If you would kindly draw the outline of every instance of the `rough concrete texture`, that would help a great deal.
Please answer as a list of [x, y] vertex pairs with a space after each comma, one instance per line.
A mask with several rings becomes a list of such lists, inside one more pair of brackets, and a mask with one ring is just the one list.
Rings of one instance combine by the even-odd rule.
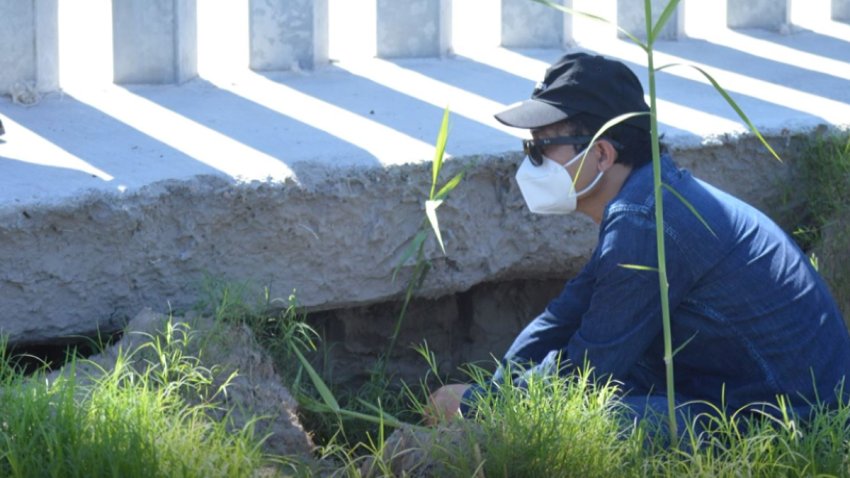
[[260, 71], [309, 69], [313, 67], [315, 37], [318, 33], [314, 31], [314, 0], [250, 0], [250, 65], [252, 69]]
[[850, 21], [850, 0], [832, 0], [831, 5], [831, 18], [835, 20]]
[[531, 3], [524, 0], [502, 0], [502, 45], [507, 47], [528, 48], [559, 48], [563, 43], [563, 39], [565, 15], [561, 12], [541, 4]]
[[[167, 303], [179, 311], [191, 306], [198, 296], [198, 287], [205, 274], [268, 285], [273, 295], [285, 296], [294, 289], [301, 304], [311, 309], [330, 309], [378, 302], [399, 296], [413, 265], [402, 266], [397, 282], [391, 280], [393, 270], [424, 217], [423, 201], [430, 186], [430, 165], [407, 165], [398, 167], [317, 172], [314, 178], [301, 174], [302, 182], [234, 184], [218, 177], [201, 177], [188, 181], [163, 181], [127, 195], [93, 193], [58, 206], [7, 207], [0, 214], [0, 257], [7, 258], [0, 270], [0, 293], [5, 308], [2, 329], [14, 341], [35, 342], [102, 329], [114, 329], [141, 307]], [[518, 154], [456, 159], [445, 163], [445, 179], [467, 167], [467, 177], [438, 211], [448, 256], [443, 256], [433, 239], [427, 241], [427, 256], [434, 266], [421, 290], [422, 297], [437, 297], [465, 290], [481, 282], [525, 278], [561, 277], [576, 270], [595, 245], [596, 227], [581, 216], [537, 216], [529, 213], [513, 180]], [[697, 152], [681, 152], [682, 165], [692, 166], [700, 175], [772, 212], [782, 200], [782, 189], [775, 186], [788, 169], [771, 162], [752, 140], [743, 140]], [[784, 152], [794, 143], [790, 137], [772, 141]]]
[[441, 7], [442, 0], [377, 0], [377, 50], [378, 56], [386, 58], [401, 57], [418, 57], [439, 56], [445, 52], [441, 51], [441, 35], [445, 34], [446, 26], [440, 16], [445, 13]]
[[125, 0], [113, 2], [113, 45], [114, 81], [119, 84], [158, 83], [180, 83], [197, 76], [196, 9], [196, 0]]
[[0, 44], [2, 48], [0, 52], [0, 91], [9, 91], [16, 83], [34, 81], [36, 77], [35, 42], [36, 37], [34, 16], [35, 12], [34, 2], [26, 1], [0, 3]]
[[[159, 364], [157, 357], [152, 356], [151, 343], [157, 340], [166, 343], [167, 324], [171, 324], [176, 330], [188, 332], [190, 338], [186, 341], [180, 332], [172, 334], [175, 343], [180, 342], [181, 351], [184, 355], [198, 358], [198, 366], [212, 371], [210, 390], [214, 392], [226, 384], [226, 393], [218, 393], [206, 398], [210, 407], [209, 411], [218, 421], [228, 416], [230, 429], [239, 430], [245, 427], [251, 420], [255, 420], [255, 437], [268, 436], [262, 445], [265, 452], [285, 456], [297, 456], [308, 460], [314, 446], [310, 437], [303, 428], [297, 416], [297, 403], [282, 383], [274, 369], [272, 360], [256, 341], [250, 330], [244, 325], [217, 323], [209, 317], [170, 317], [145, 308], [125, 326], [123, 338], [100, 353], [77, 363], [73, 369], [77, 376], [77, 383], [85, 383], [113, 370], [119, 357], [129, 358], [140, 373], [144, 373], [149, 363]], [[51, 373], [48, 379], [53, 380], [70, 372], [67, 367]]]
[[788, 26], [789, 16], [789, 1], [763, 0], [753, 0], [743, 1], [727, 0], [727, 25], [732, 28], [764, 28], [774, 30], [778, 30], [784, 26]]

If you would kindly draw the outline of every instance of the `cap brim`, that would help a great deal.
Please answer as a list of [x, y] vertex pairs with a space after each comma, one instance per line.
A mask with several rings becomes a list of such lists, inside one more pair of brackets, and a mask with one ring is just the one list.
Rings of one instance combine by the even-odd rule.
[[512, 105], [505, 110], [495, 115], [495, 119], [508, 126], [529, 129], [535, 129], [544, 127], [558, 122], [568, 118], [568, 114], [562, 110], [547, 103], [533, 99], [529, 99]]

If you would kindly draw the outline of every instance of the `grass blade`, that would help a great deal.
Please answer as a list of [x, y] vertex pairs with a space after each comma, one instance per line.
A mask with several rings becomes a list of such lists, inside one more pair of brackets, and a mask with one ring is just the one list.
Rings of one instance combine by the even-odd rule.
[[667, 5], [656, 23], [653, 27], [648, 40], [650, 46], [653, 44], [660, 34], [665, 25], [678, 6], [680, 0], [672, 0]]
[[394, 282], [398, 273], [401, 268], [416, 252], [420, 248], [427, 236], [426, 231], [420, 230], [414, 237], [395, 267], [392, 276], [392, 281]]
[[[651, 114], [648, 112], [632, 112], [630, 113], [625, 113], [609, 120], [594, 134], [589, 144], [593, 144], [609, 129], [616, 125], [634, 117]], [[580, 175], [586, 156], [591, 148], [587, 148], [584, 153], [578, 167], [577, 172], [573, 181], [573, 186], [575, 187], [576, 182]]]
[[436, 194], [433, 198], [435, 200], [441, 200], [459, 184], [465, 174], [465, 170], [456, 175], [443, 186]]
[[697, 335], [698, 332], [697, 332], [689, 338], [683, 343], [674, 350], [672, 354], [674, 357], [680, 351], [686, 347]]
[[690, 202], [688, 201], [671, 186], [665, 183], [662, 183], [662, 187], [663, 187], [669, 191], [681, 201], [697, 218], [716, 239], [718, 237], [709, 225]]
[[392, 415], [388, 413], [381, 408], [362, 399], [358, 397], [358, 400], [361, 404], [374, 412], [379, 416], [384, 418], [384, 420], [388, 419], [392, 422], [399, 423], [403, 422]]
[[435, 147], [435, 153], [432, 165], [432, 184], [429, 198], [433, 200], [438, 176], [441, 169], [448, 135], [449, 119], [449, 108], [446, 106], [443, 116]]
[[648, 266], [632, 264], [622, 264], [622, 263], [617, 266], [627, 269], [642, 271], [658, 272], [658, 268]]
[[293, 348], [292, 349], [297, 356], [302, 365], [310, 377], [313, 384], [323, 400], [326, 406], [338, 414], [341, 410], [338, 403], [330, 390], [309, 362], [298, 349], [297, 347]]
[[750, 130], [761, 142], [778, 161], [782, 162], [781, 158], [769, 144], [748, 117], [726, 91], [711, 75], [701, 68], [691, 64], [673, 63], [657, 68], [656, 71], [660, 71], [667, 68], [675, 66], [686, 66], [694, 69], [701, 73], [714, 87], [718, 92], [722, 96], [738, 115], [744, 123], [748, 126]]

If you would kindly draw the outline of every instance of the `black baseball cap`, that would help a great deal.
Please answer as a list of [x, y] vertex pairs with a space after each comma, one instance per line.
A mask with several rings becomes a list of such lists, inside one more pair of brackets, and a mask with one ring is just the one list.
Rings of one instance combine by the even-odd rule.
[[[650, 111], [644, 99], [643, 90], [640, 82], [633, 72], [621, 62], [585, 53], [572, 53], [564, 56], [547, 69], [543, 82], [537, 84], [530, 99], [513, 104], [504, 111], [495, 115], [496, 119], [508, 126], [529, 129], [541, 128], [566, 119], [578, 113], [586, 113], [608, 120], [625, 113]], [[649, 131], [650, 127], [649, 115], [642, 115], [628, 119], [624, 123]]]

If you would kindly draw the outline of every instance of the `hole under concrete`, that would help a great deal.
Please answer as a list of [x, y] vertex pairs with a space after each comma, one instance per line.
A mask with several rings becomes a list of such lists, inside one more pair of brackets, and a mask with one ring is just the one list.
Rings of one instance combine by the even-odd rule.
[[[524, 326], [543, 311], [548, 302], [560, 293], [572, 273], [560, 278], [519, 279], [480, 283], [467, 290], [436, 298], [416, 298], [411, 301], [400, 327], [399, 337], [387, 363], [387, 370], [393, 378], [412, 385], [425, 378], [429, 369], [427, 362], [414, 348], [425, 344], [435, 356], [441, 375], [461, 380], [468, 378], [458, 366], [471, 363], [491, 371]], [[356, 307], [309, 313], [306, 321], [319, 332], [326, 349], [325, 369], [330, 372], [330, 380], [344, 388], [355, 387], [369, 380], [369, 372], [380, 356], [387, 353], [403, 304], [401, 300]]]
[[39, 370], [53, 371], [61, 368], [73, 358], [86, 358], [99, 353], [108, 346], [120, 340], [123, 332], [119, 330], [106, 333], [95, 333], [64, 338], [59, 338], [46, 342], [23, 342], [9, 343], [4, 351], [6, 360], [18, 370], [25, 374], [31, 374]]

